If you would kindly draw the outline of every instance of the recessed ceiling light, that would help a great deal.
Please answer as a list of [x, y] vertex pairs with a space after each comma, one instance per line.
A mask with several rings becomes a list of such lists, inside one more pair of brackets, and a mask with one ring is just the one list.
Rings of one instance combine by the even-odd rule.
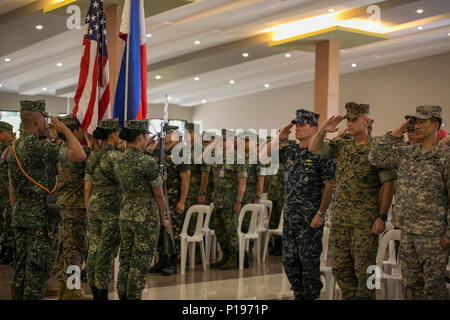
[[146, 35], [147, 38], [151, 38], [152, 36], [153, 35], [149, 33], [147, 34]]
[[198, 77], [194, 77], [195, 82], [196, 81], [199, 81], [201, 79]]
[[197, 39], [194, 43], [195, 45], [199, 45], [200, 43], [199, 39], [198, 41]]
[[2, 86], [2, 84], [0, 84], [0, 89]]
[[235, 84], [235, 81], [234, 80], [230, 80], [229, 83], [231, 84]]
[[43, 26], [41, 25], [37, 25], [34, 27], [38, 30], [42, 30], [43, 28]]
[[448, 33], [448, 36], [450, 36], [450, 33]]
[[202, 100], [201, 103], [205, 104], [207, 101], [208, 100]]
[[291, 54], [290, 53], [286, 53], [285, 56], [286, 58], [290, 58], [291, 56]]
[[264, 86], [265, 88], [269, 88], [270, 86], [267, 82]]
[[159, 80], [163, 77], [160, 75], [156, 75], [155, 78], [157, 80]]
[[61, 67], [64, 65], [61, 63], [57, 63], [56, 65], [57, 67]]
[[353, 63], [352, 66], [354, 68], [358, 65], [355, 63]]
[[241, 55], [246, 58], [247, 57], [250, 55], [246, 52]]
[[419, 14], [423, 13], [425, 11], [422, 9], [418, 9], [416, 12]]
[[423, 28], [423, 26], [419, 26], [418, 29], [418, 30], [422, 30]]
[[168, 101], [171, 101], [173, 99], [171, 98], [173, 97], [169, 96], [167, 97]]
[[42, 88], [43, 91], [47, 91], [47, 88], [45, 87]]
[[4, 58], [5, 63], [6, 62], [10, 62], [12, 60], [9, 58]]
[[330, 8], [329, 10], [328, 8], [328, 12], [330, 12], [330, 13], [335, 11], [333, 10], [335, 9]]

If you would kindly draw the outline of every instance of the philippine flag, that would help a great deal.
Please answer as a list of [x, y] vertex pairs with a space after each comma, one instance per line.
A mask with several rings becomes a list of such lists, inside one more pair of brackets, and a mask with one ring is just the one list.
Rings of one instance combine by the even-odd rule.
[[120, 36], [126, 43], [123, 55], [120, 72], [116, 88], [113, 110], [113, 118], [119, 118], [120, 127], [124, 126], [125, 120], [144, 119], [147, 117], [147, 72], [146, 39], [144, 4], [144, 0], [125, 0], [120, 29]]

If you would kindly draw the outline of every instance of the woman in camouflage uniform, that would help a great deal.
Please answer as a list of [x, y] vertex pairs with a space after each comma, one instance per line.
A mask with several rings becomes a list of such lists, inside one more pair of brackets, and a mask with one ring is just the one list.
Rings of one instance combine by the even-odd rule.
[[117, 149], [119, 142], [119, 127], [118, 118], [100, 121], [97, 128], [93, 133], [94, 138], [102, 140], [102, 146], [88, 158], [86, 165], [85, 180], [85, 199], [88, 210], [88, 222], [87, 231], [89, 242], [88, 256], [86, 265], [87, 273], [87, 281], [91, 288], [94, 300], [107, 300], [109, 283], [111, 276], [111, 271], [114, 259], [117, 255], [120, 243], [119, 219], [120, 207], [120, 197], [119, 186], [115, 179], [113, 169], [113, 165], [116, 159], [121, 153]]
[[149, 120], [131, 120], [126, 122], [126, 126], [120, 132], [120, 138], [129, 142], [126, 152], [118, 157], [114, 165], [114, 172], [122, 193], [122, 207], [120, 211], [120, 233], [121, 237], [120, 266], [118, 278], [118, 294], [120, 300], [140, 300], [145, 283], [145, 277], [153, 256], [158, 240], [160, 220], [165, 227], [169, 227], [164, 215], [164, 195], [162, 189], [162, 180], [156, 159], [144, 153], [149, 140], [148, 130]]

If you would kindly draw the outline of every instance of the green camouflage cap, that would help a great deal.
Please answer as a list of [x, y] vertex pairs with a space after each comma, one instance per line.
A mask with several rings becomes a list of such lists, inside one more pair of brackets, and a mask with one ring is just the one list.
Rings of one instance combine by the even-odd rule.
[[297, 124], [295, 123], [303, 124], [318, 125], [318, 121], [320, 117], [320, 115], [308, 110], [304, 109], [300, 109], [296, 110], [296, 119], [291, 121], [292, 124]]
[[195, 130], [194, 129], [195, 124], [190, 122], [186, 122], [185, 125], [185, 130], [191, 131]]
[[179, 128], [178, 126], [170, 125], [168, 127], [168, 132], [171, 133], [179, 129]]
[[45, 100], [37, 100], [33, 101], [29, 100], [23, 100], [21, 101], [20, 102], [20, 111], [26, 111], [39, 112], [46, 117], [49, 117], [49, 114], [45, 111], [45, 107], [46, 105]]
[[405, 129], [409, 132], [415, 131], [415, 118], [411, 115], [406, 115], [405, 118], [407, 120], [411, 118], [412, 118], [407, 125]]
[[147, 119], [141, 119], [139, 120], [127, 120], [125, 126], [127, 129], [135, 131], [145, 131], [146, 133], [150, 133], [149, 130], [149, 120]]
[[416, 108], [416, 112], [413, 118], [422, 119], [424, 120], [434, 118], [432, 117], [438, 118], [442, 120], [442, 109], [440, 106], [436, 105], [421, 105]]
[[98, 122], [98, 128], [109, 130], [118, 130], [120, 129], [119, 124], [119, 119], [117, 118], [112, 118], [114, 119], [109, 119], [103, 120]]
[[6, 122], [0, 121], [0, 131], [11, 131], [13, 128], [14, 127], [10, 124]]
[[72, 115], [62, 116], [64, 117], [59, 117], [57, 118], [67, 126], [71, 125], [73, 126], [77, 126], [75, 125], [79, 124], [79, 120], [75, 116], [71, 114]]
[[370, 107], [368, 104], [358, 104], [354, 102], [348, 102], [345, 106], [347, 113], [344, 118], [351, 119], [356, 119], [360, 117], [361, 115], [369, 113]]

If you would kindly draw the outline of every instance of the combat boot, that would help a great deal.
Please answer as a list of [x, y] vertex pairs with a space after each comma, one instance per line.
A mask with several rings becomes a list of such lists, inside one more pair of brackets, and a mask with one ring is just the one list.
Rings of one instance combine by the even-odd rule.
[[59, 287], [57, 295], [57, 300], [63, 300], [64, 290], [65, 292], [66, 286], [66, 282], [62, 280], [59, 280], [58, 283], [59, 283]]
[[98, 289], [98, 300], [108, 300], [108, 289]]
[[47, 284], [45, 294], [46, 297], [51, 296], [57, 296], [59, 292], [59, 286], [55, 286], [50, 284], [50, 280]]
[[228, 259], [221, 265], [220, 269], [222, 270], [226, 270], [237, 269], [238, 267], [238, 260], [236, 256], [236, 255], [231, 254]]
[[0, 260], [3, 259], [3, 258], [5, 255], [7, 247], [6, 247], [2, 245], [1, 247], [0, 254]]
[[63, 300], [93, 300], [88, 296], [84, 296], [76, 289], [70, 289], [66, 288], [63, 295]]
[[162, 271], [167, 265], [168, 261], [168, 255], [161, 255], [158, 262], [153, 266], [149, 268], [149, 273], [158, 273]]
[[13, 248], [11, 247], [6, 247], [4, 251], [3, 256], [0, 260], [0, 264], [5, 265], [10, 264], [13, 260]]
[[93, 300], [98, 300], [98, 289], [94, 286], [90, 286], [93, 298]]
[[172, 255], [169, 260], [168, 264], [162, 269], [161, 274], [164, 275], [173, 275], [177, 273], [176, 260], [177, 262], [176, 256], [174, 256]]

